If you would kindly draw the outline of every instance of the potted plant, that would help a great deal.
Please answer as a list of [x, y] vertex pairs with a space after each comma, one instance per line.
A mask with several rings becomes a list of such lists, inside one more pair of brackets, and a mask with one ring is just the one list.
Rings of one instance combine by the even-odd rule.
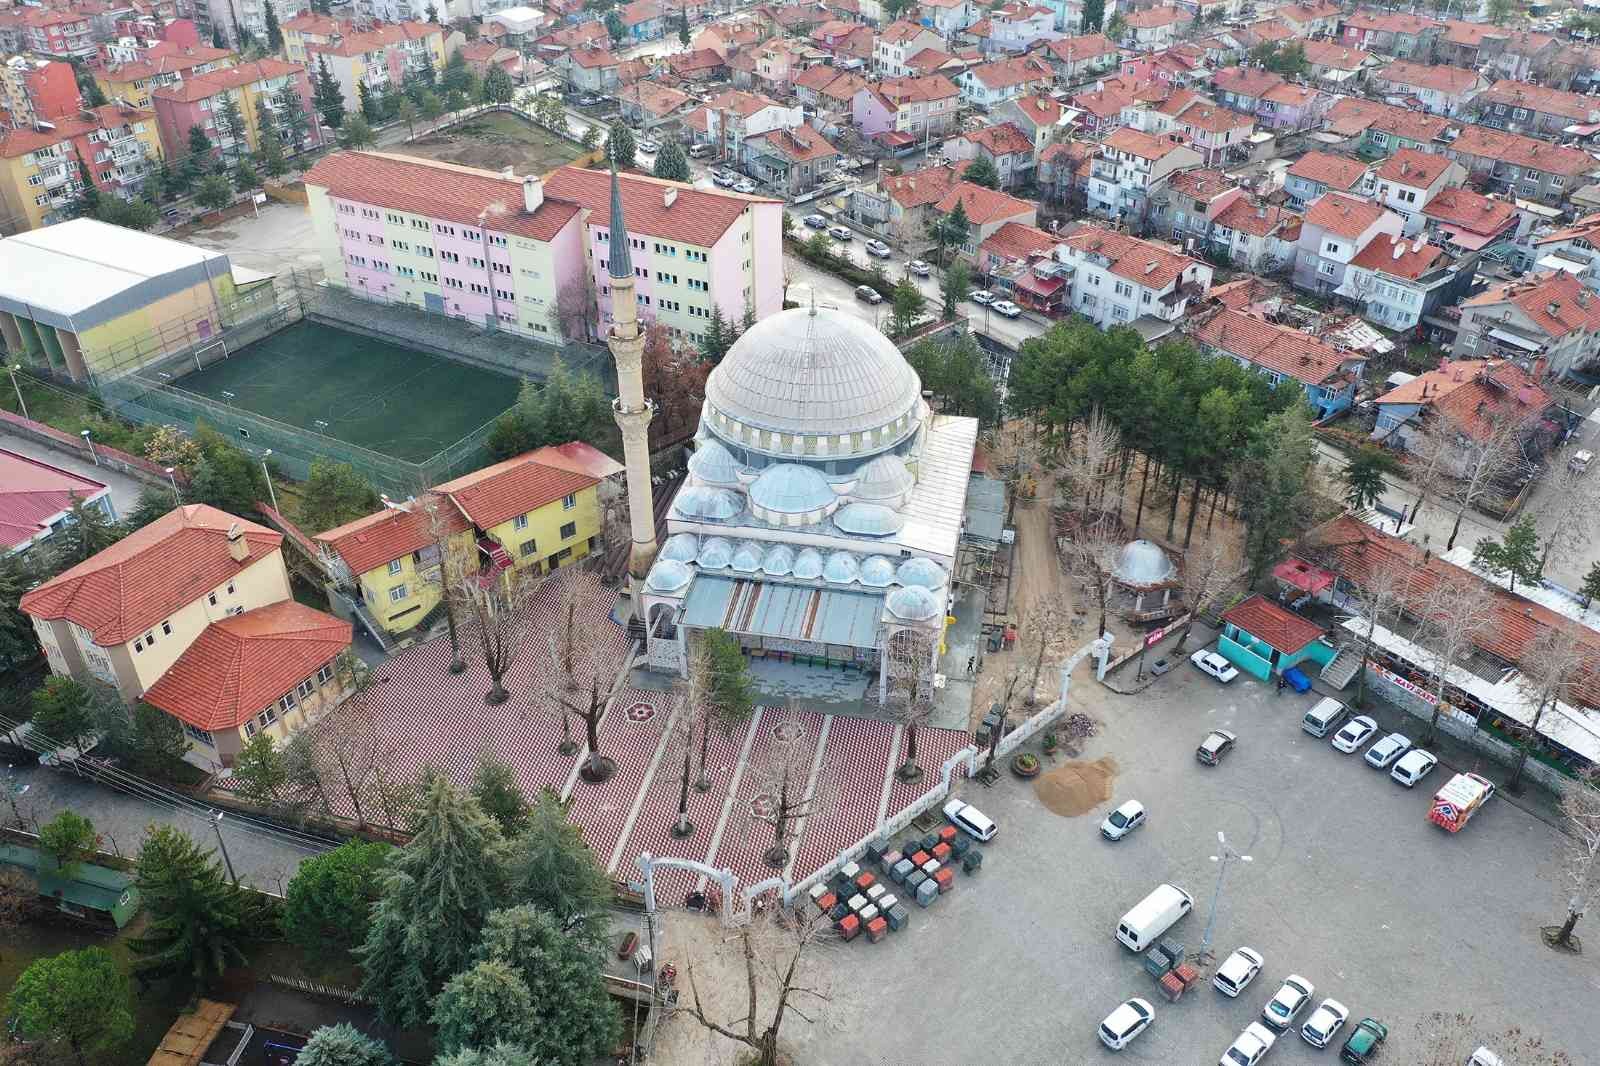
[[1042, 737], [1042, 750], [1047, 756], [1055, 753], [1059, 746], [1059, 739], [1056, 733], [1052, 731], [1046, 731]]
[[1010, 764], [1012, 771], [1019, 777], [1025, 779], [1037, 776], [1041, 769], [1039, 758], [1034, 754], [1027, 752], [1023, 752], [1012, 757]]

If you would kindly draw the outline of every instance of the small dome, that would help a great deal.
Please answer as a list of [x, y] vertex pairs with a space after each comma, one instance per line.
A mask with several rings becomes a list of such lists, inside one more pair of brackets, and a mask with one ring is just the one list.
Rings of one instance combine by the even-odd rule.
[[739, 467], [725, 446], [717, 440], [704, 440], [696, 448], [687, 465], [689, 472], [705, 484], [720, 486], [738, 486]]
[[918, 586], [907, 586], [895, 590], [888, 595], [886, 602], [887, 609], [895, 616], [908, 621], [925, 621], [936, 617], [940, 612], [941, 606], [939, 601], [931, 591]]
[[815, 549], [807, 547], [799, 551], [794, 558], [792, 569], [793, 577], [804, 579], [815, 579], [823, 576], [824, 564], [821, 554]]
[[834, 524], [844, 532], [865, 536], [885, 536], [898, 531], [904, 524], [904, 520], [893, 509], [877, 504], [853, 503], [840, 508], [833, 516]]
[[805, 514], [825, 509], [836, 502], [837, 498], [825, 477], [814, 468], [791, 463], [784, 463], [769, 467], [758, 476], [749, 491], [752, 504], [762, 509], [784, 515]]
[[720, 569], [729, 566], [734, 550], [731, 541], [722, 537], [710, 537], [703, 541], [697, 563], [703, 568]]
[[692, 562], [697, 558], [699, 551], [699, 544], [698, 539], [694, 533], [683, 532], [671, 536], [663, 546], [659, 554], [659, 558], [681, 562]]
[[896, 575], [898, 582], [903, 585], [920, 587], [932, 590], [941, 588], [946, 584], [947, 577], [944, 571], [939, 565], [928, 559], [914, 556], [899, 565]]
[[773, 546], [767, 550], [762, 566], [763, 571], [770, 576], [787, 576], [793, 571], [795, 563], [795, 554], [793, 548], [787, 545], [778, 544]]
[[763, 548], [754, 541], [745, 540], [740, 543], [737, 550], [733, 555], [731, 565], [734, 570], [746, 573], [754, 573], [762, 569], [763, 555]]
[[685, 563], [672, 559], [660, 558], [653, 566], [646, 580], [647, 587], [652, 590], [664, 593], [674, 592], [682, 589], [690, 583], [693, 573]]
[[682, 517], [721, 520], [731, 519], [743, 509], [741, 497], [736, 493], [726, 489], [691, 486], [683, 489], [676, 496], [673, 507]]
[[860, 580], [863, 584], [874, 587], [886, 587], [894, 582], [895, 570], [892, 562], [884, 556], [874, 555], [865, 558], [860, 567]]
[[1140, 539], [1129, 543], [1121, 551], [1113, 575], [1120, 583], [1137, 586], [1161, 584], [1174, 578], [1175, 569], [1163, 550], [1152, 542]]
[[860, 565], [856, 556], [851, 553], [843, 551], [836, 551], [829, 554], [824, 567], [823, 576], [830, 582], [844, 584], [856, 581], [860, 573]]
[[870, 461], [859, 470], [855, 487], [850, 492], [855, 499], [870, 501], [899, 500], [914, 487], [915, 481], [902, 459], [894, 454], [884, 454]]

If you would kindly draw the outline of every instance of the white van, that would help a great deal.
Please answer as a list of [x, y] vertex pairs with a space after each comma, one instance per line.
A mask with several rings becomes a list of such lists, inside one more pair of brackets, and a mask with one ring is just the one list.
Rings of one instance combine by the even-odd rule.
[[1302, 723], [1302, 730], [1320, 739], [1340, 725], [1348, 713], [1348, 709], [1338, 700], [1324, 697], [1305, 714]]
[[1123, 916], [1116, 929], [1116, 938], [1134, 952], [1142, 952], [1193, 909], [1193, 897], [1181, 888], [1165, 883], [1160, 885]]
[[688, 157], [694, 159], [699, 159], [707, 157], [713, 154], [715, 148], [710, 144], [701, 142], [690, 145], [687, 152]]

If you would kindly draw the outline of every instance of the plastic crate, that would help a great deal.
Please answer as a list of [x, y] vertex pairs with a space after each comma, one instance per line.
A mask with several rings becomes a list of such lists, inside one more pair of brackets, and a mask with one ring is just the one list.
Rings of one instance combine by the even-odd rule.
[[937, 883], [939, 892], [942, 893], [948, 892], [953, 886], [954, 876], [954, 871], [948, 868], [942, 868], [933, 876], [933, 880]]
[[885, 886], [881, 884], [873, 884], [867, 888], [866, 894], [870, 902], [877, 903], [887, 894], [887, 890]]
[[916, 898], [919, 905], [925, 907], [929, 906], [939, 895], [939, 882], [929, 879], [924, 881], [917, 887]]
[[934, 848], [932, 853], [933, 857], [942, 863], [948, 860], [953, 852], [949, 843], [941, 842]]
[[919, 890], [921, 885], [925, 883], [929, 880], [928, 875], [919, 870], [914, 870], [905, 880], [905, 885], [908, 891], [914, 895]]
[[880, 941], [887, 935], [889, 924], [886, 918], [879, 916], [870, 920], [866, 926], [868, 941], [875, 943]]
[[887, 874], [905, 857], [902, 851], [896, 849], [887, 852], [882, 856], [880, 865], [882, 870]]
[[970, 875], [976, 874], [981, 867], [983, 860], [983, 852], [976, 850], [971, 850], [964, 855], [962, 861], [962, 865], [964, 872]]
[[909, 857], [915, 867], [921, 868], [928, 862], [930, 855], [928, 851], [919, 848], [919, 849], [912, 853]]
[[1154, 947], [1145, 952], [1143, 966], [1147, 973], [1158, 979], [1164, 976], [1171, 970], [1172, 966], [1170, 959], [1160, 947]]
[[901, 859], [890, 871], [891, 880], [897, 884], [903, 884], [911, 873], [916, 872], [917, 866], [909, 859]]
[[856, 876], [855, 883], [858, 890], [864, 892], [876, 884], [878, 879], [873, 873], [867, 871], [863, 871]]
[[1176, 1002], [1181, 996], [1185, 988], [1184, 984], [1175, 974], [1167, 973], [1160, 978], [1159, 987], [1163, 996], [1171, 1002]]
[[869, 904], [864, 894], [857, 893], [848, 899], [847, 904], [850, 910], [855, 913], [858, 913]]
[[859, 933], [862, 926], [859, 919], [856, 915], [851, 914], [835, 923], [841, 939], [848, 941], [854, 939]]
[[898, 932], [909, 924], [909, 913], [903, 905], [895, 905], [885, 912], [890, 928]]
[[957, 829], [952, 825], [946, 825], [939, 830], [937, 834], [941, 843], [952, 843], [958, 835]]
[[1186, 957], [1184, 944], [1171, 938], [1164, 938], [1158, 942], [1158, 947], [1167, 955], [1173, 966], [1182, 963]]
[[951, 842], [952, 854], [956, 857], [964, 857], [973, 846], [972, 838], [963, 835], [959, 835]]

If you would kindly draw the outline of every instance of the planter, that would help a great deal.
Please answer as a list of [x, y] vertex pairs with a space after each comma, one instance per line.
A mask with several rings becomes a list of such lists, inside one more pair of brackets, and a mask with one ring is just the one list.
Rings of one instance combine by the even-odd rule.
[[1042, 769], [1038, 757], [1030, 753], [1021, 753], [1012, 757], [1010, 761], [1010, 767], [1013, 773], [1020, 778], [1029, 779], [1038, 775]]
[[1045, 754], [1054, 754], [1059, 746], [1059, 741], [1057, 735], [1052, 732], [1048, 732], [1043, 735], [1042, 742], [1042, 749]]

